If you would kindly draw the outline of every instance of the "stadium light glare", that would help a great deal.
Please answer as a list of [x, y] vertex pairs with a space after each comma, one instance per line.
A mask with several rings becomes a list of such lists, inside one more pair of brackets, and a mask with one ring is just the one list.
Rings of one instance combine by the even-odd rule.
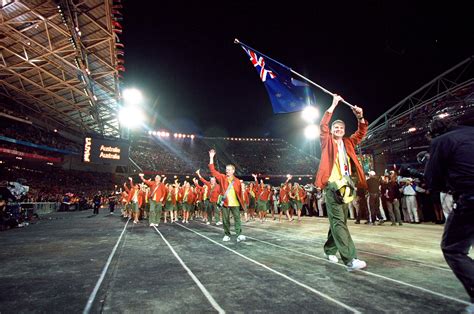
[[134, 128], [140, 125], [141, 125], [144, 120], [144, 115], [140, 108], [133, 106], [126, 106], [121, 109], [119, 113], [119, 121], [125, 126], [129, 128]]
[[319, 116], [319, 111], [316, 107], [310, 106], [306, 106], [302, 112], [302, 118], [309, 123], [314, 123], [315, 121]]
[[143, 97], [141, 91], [135, 88], [126, 88], [128, 89], [124, 89], [122, 94], [124, 101], [125, 104], [135, 105], [139, 104], [143, 101]]
[[438, 115], [439, 120], [440, 119], [443, 119], [448, 116], [449, 116], [449, 113], [442, 113]]
[[174, 133], [174, 137], [177, 138], [178, 136], [178, 134], [176, 133]]
[[191, 135], [191, 139], [194, 139], [195, 137], [195, 135]]
[[320, 134], [319, 128], [314, 124], [311, 124], [307, 126], [304, 131], [305, 137], [308, 139], [313, 139], [317, 138]]

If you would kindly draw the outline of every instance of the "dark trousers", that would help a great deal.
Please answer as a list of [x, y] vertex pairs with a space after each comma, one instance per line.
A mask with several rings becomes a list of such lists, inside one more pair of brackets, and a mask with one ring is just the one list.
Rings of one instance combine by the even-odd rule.
[[380, 205], [379, 194], [371, 193], [369, 193], [369, 202], [371, 219], [372, 223], [375, 223], [377, 217], [381, 218], [379, 206]]
[[111, 213], [113, 213], [115, 209], [115, 202], [111, 202], [110, 204], [109, 202], [109, 209]]
[[456, 203], [456, 208], [448, 217], [445, 226], [441, 247], [446, 261], [458, 279], [460, 280], [470, 297], [472, 302], [474, 302], [474, 261], [468, 255], [470, 249], [474, 242], [474, 200], [471, 204], [467, 205]]
[[93, 208], [93, 214], [99, 214], [99, 212], [100, 204], [98, 203], [94, 203]]

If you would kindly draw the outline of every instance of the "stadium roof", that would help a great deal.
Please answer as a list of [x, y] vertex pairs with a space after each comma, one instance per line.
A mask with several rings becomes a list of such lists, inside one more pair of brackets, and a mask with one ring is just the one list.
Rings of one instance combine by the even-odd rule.
[[384, 152], [397, 153], [417, 148], [426, 149], [429, 143], [425, 136], [430, 122], [434, 118], [443, 118], [447, 120], [454, 120], [461, 124], [472, 124], [474, 120], [474, 55], [465, 60], [432, 80], [405, 98], [369, 125], [369, 131], [360, 146], [363, 151], [377, 154]]
[[16, 0], [0, 2], [0, 102], [3, 106], [8, 103], [20, 107], [22, 112], [43, 120], [49, 124], [78, 134], [95, 133], [114, 137], [120, 134], [117, 116], [119, 95], [119, 70], [121, 60], [117, 56], [117, 25], [111, 13], [119, 14], [112, 4], [112, 0], [56, 1], [48, 0]]

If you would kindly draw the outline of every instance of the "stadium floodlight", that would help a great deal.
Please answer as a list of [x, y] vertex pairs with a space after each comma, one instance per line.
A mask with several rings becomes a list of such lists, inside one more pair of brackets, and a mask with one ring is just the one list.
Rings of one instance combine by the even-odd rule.
[[443, 119], [448, 116], [449, 116], [449, 113], [442, 113], [437, 116], [439, 119]]
[[195, 137], [195, 135], [191, 135], [191, 139], [194, 139]]
[[143, 99], [142, 93], [138, 89], [134, 88], [126, 88], [128, 89], [124, 89], [122, 95], [123, 95], [124, 103], [127, 104], [132, 105], [136, 105], [142, 103]]
[[314, 123], [315, 121], [319, 116], [319, 111], [316, 107], [310, 106], [306, 106], [302, 112], [302, 118], [306, 121], [310, 123]]
[[119, 115], [119, 119], [120, 123], [121, 123], [128, 128], [134, 128], [142, 124], [145, 118], [143, 113], [140, 109], [140, 108], [133, 106], [125, 106], [120, 110]]
[[305, 128], [304, 133], [307, 139], [314, 139], [320, 136], [320, 131], [317, 125], [314, 124], [310, 124]]

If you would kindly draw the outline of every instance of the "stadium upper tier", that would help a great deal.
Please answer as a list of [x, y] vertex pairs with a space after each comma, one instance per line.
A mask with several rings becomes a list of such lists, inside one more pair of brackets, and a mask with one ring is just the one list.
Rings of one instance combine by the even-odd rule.
[[314, 175], [318, 163], [317, 159], [306, 154], [282, 139], [262, 139], [258, 140], [242, 138], [220, 138], [198, 137], [193, 139], [187, 138], [161, 138], [154, 136], [144, 136], [132, 140], [130, 151], [130, 157], [144, 171], [172, 174], [192, 174], [198, 169], [206, 169], [209, 161], [208, 151], [213, 148], [217, 151], [216, 162], [218, 168], [223, 172], [226, 164], [233, 164], [236, 168], [236, 174], [240, 176], [248, 176], [255, 172], [264, 175], [281, 175], [290, 173], [296, 175]]

